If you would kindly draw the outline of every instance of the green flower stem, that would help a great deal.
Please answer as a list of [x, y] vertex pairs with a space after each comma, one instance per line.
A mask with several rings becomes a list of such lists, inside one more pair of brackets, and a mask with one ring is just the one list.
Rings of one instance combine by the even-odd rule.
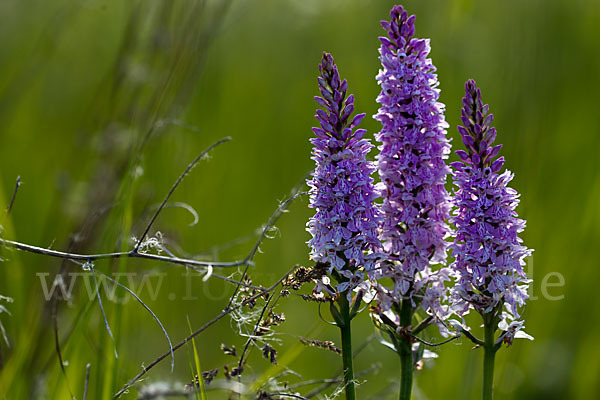
[[346, 296], [346, 292], [340, 294], [337, 302], [339, 307], [339, 311], [341, 322], [337, 324], [341, 331], [343, 368], [344, 370], [344, 379], [346, 399], [349, 400], [356, 400], [353, 361], [352, 343], [351, 336], [351, 319], [349, 302]]
[[494, 338], [498, 323], [496, 313], [493, 312], [488, 314], [484, 314], [484, 353], [483, 378], [482, 400], [493, 400], [493, 385], [494, 369], [495, 355], [498, 349], [494, 342], [496, 342]]
[[[410, 400], [411, 396], [413, 376], [413, 358], [411, 341], [408, 336], [399, 339], [399, 344], [398, 353], [401, 359], [401, 376], [399, 400]], [[400, 317], [400, 323], [401, 327], [406, 329], [411, 326], [413, 310], [409, 299], [403, 299]]]

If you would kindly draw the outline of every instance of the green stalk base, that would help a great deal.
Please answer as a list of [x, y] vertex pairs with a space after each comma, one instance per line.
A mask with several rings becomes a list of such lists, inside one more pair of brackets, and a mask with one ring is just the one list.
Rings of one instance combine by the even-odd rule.
[[346, 293], [341, 293], [338, 301], [339, 309], [343, 321], [343, 325], [338, 325], [341, 331], [343, 368], [344, 370], [344, 379], [346, 400], [355, 400], [356, 398], [353, 362], [352, 342], [351, 333], [351, 321], [349, 303], [346, 297]]
[[494, 368], [495, 356], [497, 349], [495, 345], [495, 332], [497, 328], [498, 322], [495, 311], [491, 313], [483, 315], [484, 319], [484, 347], [483, 377], [482, 398], [484, 400], [493, 400], [493, 388]]
[[[413, 379], [413, 371], [414, 373], [413, 363], [412, 344], [408, 337], [400, 339], [398, 352], [401, 359], [401, 380], [400, 385], [399, 400], [410, 400], [411, 396]], [[400, 318], [401, 327], [407, 329], [411, 326], [413, 310], [408, 298], [403, 299]]]

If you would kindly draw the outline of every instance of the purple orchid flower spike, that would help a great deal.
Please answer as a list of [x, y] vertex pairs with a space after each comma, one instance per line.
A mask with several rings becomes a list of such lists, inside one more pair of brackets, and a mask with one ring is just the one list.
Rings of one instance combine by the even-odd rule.
[[[380, 247], [377, 231], [379, 215], [373, 202], [377, 196], [371, 175], [375, 170], [374, 164], [365, 159], [372, 146], [368, 140], [362, 138], [366, 130], [356, 128], [366, 114], [358, 114], [352, 118], [354, 95], [347, 96], [347, 80], [341, 80], [332, 56], [324, 52], [320, 66], [319, 87], [322, 97], [314, 98], [324, 110], [319, 109], [316, 114], [320, 127], [313, 128], [316, 138], [310, 139], [314, 146], [312, 159], [316, 162], [316, 168], [308, 184], [310, 188], [310, 207], [315, 208], [316, 212], [307, 225], [312, 238], [308, 243], [311, 248], [311, 258], [318, 263], [326, 265], [328, 275], [322, 277], [314, 290], [331, 292], [329, 288], [332, 276], [337, 282], [336, 293], [330, 304], [330, 311], [341, 332], [345, 391], [347, 400], [356, 399], [351, 334], [351, 321], [357, 313], [363, 298], [366, 273], [372, 270], [377, 259], [377, 251]], [[359, 292], [352, 305], [352, 297], [355, 290]]]
[[359, 114], [351, 118], [354, 107], [354, 95], [347, 96], [347, 80], [341, 80], [332, 56], [324, 52], [320, 66], [319, 87], [322, 97], [315, 97], [318, 104], [324, 108], [317, 110], [316, 118], [321, 126], [313, 128], [316, 138], [310, 139], [314, 146], [312, 159], [316, 161], [316, 168], [308, 184], [310, 188], [310, 207], [315, 208], [316, 212], [307, 225], [307, 229], [313, 237], [308, 243], [311, 248], [311, 257], [314, 261], [329, 264], [329, 275], [335, 271], [345, 279], [338, 286], [338, 291], [345, 294], [350, 301], [353, 292], [364, 280], [365, 271], [372, 270], [376, 256], [376, 252], [380, 245], [377, 234], [378, 211], [373, 202], [377, 196], [371, 175], [375, 170], [373, 163], [365, 160], [372, 146], [368, 140], [361, 137], [367, 132], [363, 129], [355, 129], [366, 114]]
[[[382, 89], [377, 100], [381, 106], [375, 118], [382, 123], [382, 129], [375, 137], [381, 144], [377, 159], [381, 182], [379, 186], [383, 199], [381, 210], [383, 222], [380, 236], [387, 259], [394, 262], [384, 264], [377, 277], [391, 277], [394, 281], [394, 288], [390, 294], [396, 302], [401, 302], [403, 295], [413, 300], [421, 280], [428, 281], [438, 279], [429, 266], [445, 263], [448, 244], [445, 239], [451, 232], [447, 222], [451, 203], [445, 187], [446, 178], [450, 171], [445, 162], [450, 152], [450, 145], [446, 135], [447, 124], [444, 118], [444, 105], [438, 101], [439, 93], [436, 70], [429, 57], [429, 40], [413, 38], [415, 16], [409, 16], [402, 6], [395, 6], [390, 13], [391, 21], [382, 21], [382, 25], [389, 36], [381, 38], [380, 57], [383, 68], [376, 77]], [[444, 310], [433, 301], [431, 305], [435, 311], [444, 314]]]
[[[446, 136], [445, 106], [438, 101], [440, 93], [434, 65], [429, 57], [430, 47], [429, 40], [415, 38], [415, 17], [407, 13], [402, 6], [394, 6], [390, 13], [390, 20], [380, 22], [388, 36], [381, 37], [380, 60], [383, 67], [376, 78], [382, 89], [377, 101], [381, 106], [375, 117], [382, 125], [381, 131], [375, 135], [380, 144], [377, 164], [381, 181], [377, 187], [383, 199], [381, 206], [382, 221], [380, 233], [385, 258], [370, 277], [376, 292], [376, 306], [372, 307], [372, 315], [377, 325], [388, 330], [402, 361], [401, 399], [410, 399], [413, 368], [412, 340], [409, 335], [418, 333], [413, 328], [413, 317], [420, 308], [425, 314], [426, 323], [418, 328], [422, 330], [428, 323], [437, 323], [446, 335], [444, 320], [448, 314], [448, 306], [444, 305], [447, 291], [444, 282], [449, 280], [449, 270], [443, 267], [446, 261], [448, 244], [446, 240], [452, 233], [447, 221], [450, 216], [451, 200], [444, 186], [450, 170], [445, 162], [450, 152], [450, 143]], [[394, 285], [390, 288], [384, 285], [384, 278], [390, 278]]]
[[[518, 218], [515, 210], [519, 202], [519, 194], [507, 185], [514, 177], [510, 171], [500, 172], [504, 163], [504, 157], [497, 157], [502, 145], [494, 145], [496, 130], [491, 125], [493, 118], [488, 106], [483, 104], [480, 91], [473, 80], [468, 80], [465, 87], [466, 94], [463, 99], [462, 118], [463, 126], [458, 127], [466, 151], [460, 150], [456, 152], [461, 161], [450, 164], [455, 168], [454, 182], [457, 187], [454, 200], [456, 208], [452, 219], [457, 229], [455, 240], [451, 247], [455, 260], [451, 266], [457, 281], [451, 292], [454, 313], [461, 317], [474, 308], [484, 319], [484, 340], [478, 339], [456, 321], [460, 331], [484, 350], [483, 400], [492, 400], [493, 375], [495, 354], [504, 342], [510, 345], [515, 338], [534, 339], [523, 331], [524, 322], [519, 320], [519, 307], [523, 306], [528, 296], [527, 292], [530, 281], [523, 270], [524, 259], [533, 252], [523, 245], [518, 235], [524, 230], [525, 221]], [[495, 332], [499, 329], [503, 332], [497, 338]]]
[[457, 127], [467, 150], [455, 151], [462, 161], [451, 163], [455, 170], [455, 184], [458, 188], [455, 197], [456, 210], [453, 221], [457, 229], [456, 239], [452, 247], [455, 258], [452, 268], [456, 274], [458, 282], [453, 291], [454, 309], [459, 316], [466, 314], [471, 308], [483, 314], [504, 306], [509, 320], [519, 319], [519, 307], [525, 303], [529, 281], [523, 270], [524, 260], [532, 251], [526, 248], [518, 236], [525, 228], [525, 221], [518, 218], [515, 210], [519, 202], [519, 194], [507, 185], [513, 178], [513, 174], [509, 171], [498, 174], [504, 163], [504, 157], [497, 157], [502, 145], [494, 145], [496, 130], [491, 125], [493, 117], [487, 104], [483, 105], [480, 91], [473, 80], [466, 82], [466, 95], [463, 100], [462, 119], [464, 126]]

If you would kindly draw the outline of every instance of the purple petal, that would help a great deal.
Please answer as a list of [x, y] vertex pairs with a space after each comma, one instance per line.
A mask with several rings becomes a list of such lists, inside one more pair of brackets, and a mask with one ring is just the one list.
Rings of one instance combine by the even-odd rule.
[[468, 153], [462, 150], [458, 150], [454, 152], [460, 157], [463, 162], [467, 162], [470, 163], [470, 161]]
[[324, 139], [328, 139], [329, 137], [329, 136], [323, 129], [315, 127], [312, 128], [312, 129], [316, 136]]
[[503, 156], [500, 157], [492, 163], [491, 168], [492, 171], [494, 172], [498, 172], [502, 167], [505, 161]]
[[352, 121], [350, 125], [352, 128], [358, 126], [364, 118], [367, 115], [364, 113], [360, 113], [362, 114], [357, 114]]

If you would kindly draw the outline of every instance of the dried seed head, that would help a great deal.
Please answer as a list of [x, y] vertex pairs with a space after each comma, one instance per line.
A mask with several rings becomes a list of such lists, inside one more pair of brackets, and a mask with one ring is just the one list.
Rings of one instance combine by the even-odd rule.
[[329, 296], [325, 296], [322, 292], [317, 294], [305, 294], [301, 296], [304, 301], [310, 302], [327, 303], [332, 302], [333, 298]]
[[305, 345], [311, 347], [315, 347], [324, 349], [340, 354], [342, 353], [340, 349], [336, 346], [334, 342], [330, 341], [321, 341], [313, 339], [311, 339], [303, 337], [299, 337], [300, 342]]
[[277, 363], [276, 358], [277, 352], [274, 348], [267, 344], [265, 344], [262, 350], [263, 352], [263, 357], [269, 360], [272, 364], [276, 365]]
[[229, 346], [228, 346], [225, 344], [221, 344], [221, 349], [224, 353], [226, 355], [230, 355], [236, 357], [237, 355], [236, 349], [235, 345]]

